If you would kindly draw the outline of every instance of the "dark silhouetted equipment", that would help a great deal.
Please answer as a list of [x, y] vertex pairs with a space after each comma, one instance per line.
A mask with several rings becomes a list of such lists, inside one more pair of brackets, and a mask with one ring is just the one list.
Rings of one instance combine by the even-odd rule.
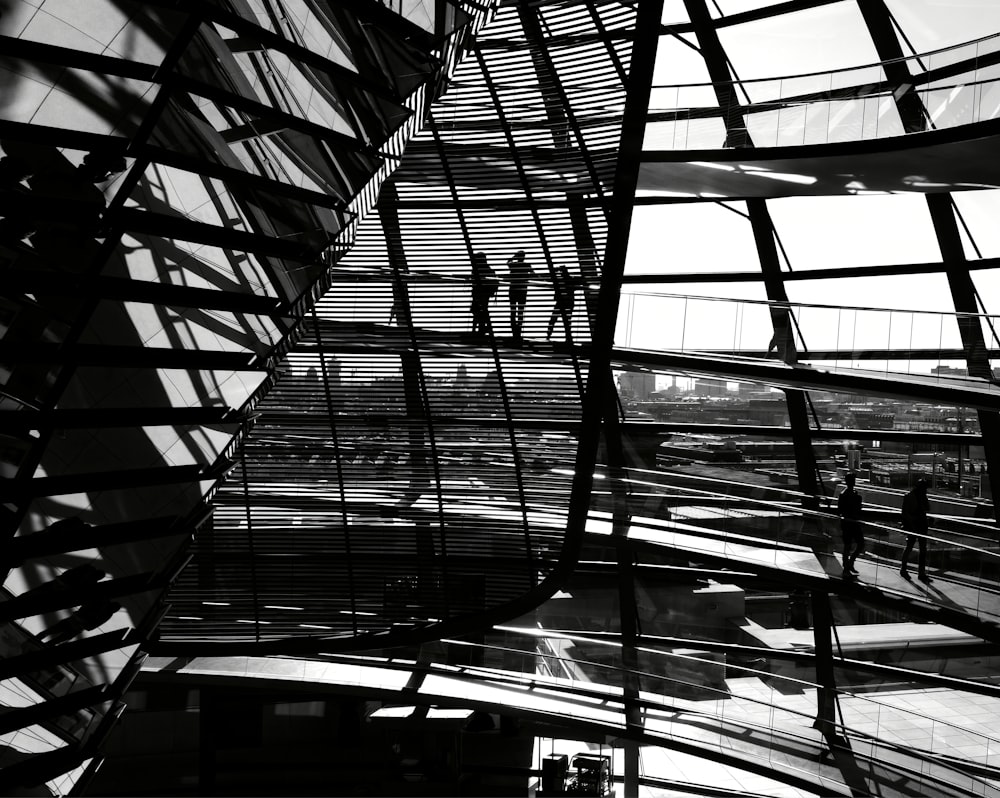
[[542, 790], [545, 795], [561, 795], [565, 794], [566, 781], [568, 772], [568, 756], [563, 754], [545, 756], [542, 762]]
[[569, 795], [592, 796], [604, 796], [610, 794], [611, 772], [610, 756], [585, 753], [574, 756], [573, 765], [576, 769], [576, 774], [570, 781], [566, 791]]

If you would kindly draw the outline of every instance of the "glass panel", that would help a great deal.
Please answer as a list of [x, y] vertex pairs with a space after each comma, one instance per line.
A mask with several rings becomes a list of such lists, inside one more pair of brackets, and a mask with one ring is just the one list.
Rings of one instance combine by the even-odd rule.
[[240, 253], [241, 257], [236, 258], [233, 252], [218, 247], [173, 239], [135, 234], [129, 234], [123, 237], [126, 248], [109, 263], [108, 271], [118, 276], [127, 276], [137, 280], [248, 293], [267, 296], [276, 296], [276, 287], [272, 275], [273, 265], [269, 259], [257, 257], [250, 253]]
[[6, 59], [0, 70], [0, 80], [5, 88], [0, 103], [0, 118], [16, 122], [42, 125], [90, 133], [129, 136], [134, 134], [152, 99], [155, 88], [153, 84], [144, 81], [60, 66], [25, 62], [15, 59]]
[[[903, 277], [895, 276], [847, 277], [788, 282], [788, 293], [793, 301], [825, 303], [834, 306], [850, 307], [855, 299], [863, 299], [863, 306], [874, 310], [862, 315], [871, 320], [879, 319], [877, 326], [868, 328], [867, 333], [853, 333], [854, 341], [865, 346], [885, 346], [889, 344], [889, 313], [877, 309], [904, 306], [904, 311], [897, 319], [907, 318], [906, 327], [911, 317], [917, 320], [915, 323], [924, 345], [931, 345], [930, 329], [939, 330], [941, 322], [928, 316], [909, 314], [905, 311], [929, 311], [948, 314], [953, 310], [952, 297], [945, 274], [916, 274]], [[950, 335], [947, 328], [955, 326], [953, 321], [945, 326], [945, 336]], [[899, 290], [904, 280], [906, 291]], [[897, 325], [897, 336], [902, 328]], [[827, 313], [830, 324], [833, 317]]]
[[685, 23], [689, 21], [688, 13], [683, 0], [665, 0], [661, 20], [663, 24], [668, 25], [674, 23]]
[[[968, 237], [963, 237], [965, 248], [965, 256], [970, 259], [988, 258], [1000, 256], [1000, 231], [993, 222], [1000, 210], [1000, 189], [985, 189], [976, 191], [960, 191], [950, 194], [956, 207], [960, 224], [968, 227]], [[990, 294], [983, 294], [983, 299], [987, 299]]]
[[662, 206], [639, 206], [634, 208], [625, 270], [625, 274], [654, 274], [747, 271], [758, 271], [759, 264], [752, 230], [741, 202], [723, 204], [708, 203]]
[[[792, 197], [769, 200], [767, 204], [781, 244], [792, 270], [887, 264], [924, 263], [939, 260], [941, 256], [925, 199], [919, 194], [902, 195], [841, 196], [833, 197]], [[906, 300], [913, 301], [909, 295], [924, 296], [924, 291], [907, 291]], [[836, 246], [817, 246], [817, 242], [836, 240]], [[898, 306], [898, 300], [887, 304]], [[863, 304], [878, 304], [867, 300]]]
[[43, 3], [27, 0], [15, 0], [5, 10], [0, 29], [4, 34], [81, 51], [116, 56], [129, 60], [158, 65], [180, 25], [181, 15], [166, 9], [152, 9], [132, 0], [93, 0], [85, 5], [68, 0], [47, 0]]
[[[857, 5], [852, 2], [837, 2], [797, 12], [781, 14], [774, 17], [719, 29], [719, 38], [741, 80], [749, 80], [815, 72], [821, 72], [874, 63], [879, 59]], [[809, 36], [800, 35], [805, 28], [811, 32]]]
[[267, 377], [267, 371], [186, 371], [178, 369], [142, 369], [78, 367], [64, 395], [61, 406], [84, 408], [115, 408], [136, 406], [169, 407], [186, 407], [200, 405], [239, 408]]
[[[933, 0], [887, 0], [887, 7], [916, 53], [924, 53], [946, 47], [950, 47], [982, 36], [984, 32], [1000, 30], [1000, 8], [990, 2], [976, 2], [966, 5], [962, 13], [956, 13], [956, 9]], [[901, 44], [906, 47], [905, 39]]]

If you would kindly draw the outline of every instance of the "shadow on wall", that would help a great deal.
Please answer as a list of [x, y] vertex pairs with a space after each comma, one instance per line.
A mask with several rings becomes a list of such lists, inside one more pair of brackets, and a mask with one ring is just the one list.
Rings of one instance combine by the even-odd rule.
[[[0, 219], [5, 248], [12, 254], [12, 266], [20, 272], [45, 274], [54, 286], [63, 281], [62, 290], [22, 297], [4, 337], [7, 343], [23, 341], [25, 345], [63, 344], [83, 324], [80, 341], [143, 349], [143, 336], [124, 311], [93, 340], [88, 325], [96, 308], [89, 297], [65, 288], [66, 281], [101, 270], [104, 242], [101, 216], [106, 204], [100, 185], [113, 177], [113, 167], [124, 168], [124, 159], [110, 161], [85, 155], [77, 164], [53, 146], [4, 139], [0, 144], [3, 150], [4, 192], [17, 212]], [[39, 356], [14, 365], [4, 390], [34, 405], [68, 408], [170, 407], [173, 400], [156, 368], [61, 365], [43, 351]], [[192, 459], [208, 466], [217, 452], [192, 440], [192, 428], [176, 428], [165, 436], [174, 438], [172, 459], [167, 458], [162, 427], [156, 441], [143, 427], [56, 430], [41, 444], [45, 446], [34, 477], [54, 477], [169, 466], [175, 461]], [[96, 524], [187, 513], [201, 498], [202, 488], [197, 482], [167, 486], [95, 491], [90, 494], [35, 498], [22, 525], [22, 532], [38, 531], [56, 520], [76, 515]], [[163, 539], [154, 546], [115, 546], [102, 553], [101, 564], [114, 576], [160, 570], [172, 555], [173, 546]], [[148, 611], [148, 601], [134, 597], [125, 601], [136, 622]], [[65, 389], [55, 396], [60, 376], [68, 380]], [[236, 429], [217, 429], [228, 439]], [[178, 446], [187, 452], [179, 457]]]

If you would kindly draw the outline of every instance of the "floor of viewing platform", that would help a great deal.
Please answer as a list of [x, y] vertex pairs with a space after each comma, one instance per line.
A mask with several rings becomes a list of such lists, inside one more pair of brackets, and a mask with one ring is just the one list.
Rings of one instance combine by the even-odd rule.
[[[628, 540], [655, 547], [664, 547], [676, 552], [687, 552], [746, 566], [751, 570], [756, 566], [804, 576], [843, 580], [841, 542], [839, 535], [822, 537], [822, 546], [811, 546], [775, 541], [770, 547], [758, 538], [699, 527], [686, 521], [697, 520], [687, 516], [682, 520], [665, 520], [633, 516], [627, 534]], [[1000, 586], [966, 574], [951, 574], [939, 568], [928, 567], [929, 582], [920, 580], [917, 573], [917, 547], [909, 558], [909, 580], [900, 574], [900, 561], [871, 553], [862, 554], [854, 563], [859, 574], [849, 582], [874, 587], [887, 592], [962, 613], [989, 623], [1000, 623]], [[608, 513], [592, 513], [587, 523], [587, 533], [596, 537], [611, 537], [612, 527]], [[801, 519], [791, 515], [788, 519], [801, 525]], [[900, 547], [904, 537], [899, 533]]]
[[[870, 735], [882, 741], [929, 751], [939, 755], [996, 767], [1000, 758], [1000, 744], [991, 740], [1000, 711], [1000, 700], [958, 693], [948, 689], [916, 689], [878, 692], [876, 702], [860, 696], [841, 697], [839, 702], [845, 725], [857, 733]], [[643, 747], [641, 760], [645, 774], [668, 780], [699, 782], [752, 795], [803, 796], [815, 794], [721, 763], [716, 763], [661, 748]], [[730, 723], [767, 727], [773, 716], [772, 704], [809, 716], [815, 713], [816, 693], [808, 688], [799, 694], [779, 694], [758, 677], [726, 679], [731, 695], [718, 711]], [[801, 768], [805, 762], [794, 762], [785, 754], [763, 748], [756, 753], [768, 761], [783, 760], [785, 764]], [[804, 718], [799, 733], [821, 746], [821, 737]], [[666, 793], [653, 788], [639, 794], [658, 798]], [[817, 761], [813, 773], [819, 778], [824, 768]], [[829, 780], [830, 794], [840, 794], [843, 787], [835, 789]]]

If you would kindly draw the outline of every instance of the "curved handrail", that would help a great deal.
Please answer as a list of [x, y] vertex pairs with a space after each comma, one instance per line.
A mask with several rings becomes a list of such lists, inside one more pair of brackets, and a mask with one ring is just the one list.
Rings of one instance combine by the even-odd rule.
[[[814, 718], [813, 714], [786, 707], [750, 695], [735, 695], [726, 689], [684, 679], [616, 665], [541, 652], [536, 649], [533, 655], [548, 660], [567, 661], [617, 675], [617, 680], [609, 679], [605, 684], [620, 684], [624, 675], [643, 677], [667, 685], [672, 684], [695, 688], [722, 697], [735, 697], [746, 703], [762, 706], [810, 721]], [[914, 746], [892, 742], [848, 726], [842, 722], [834, 722], [834, 726], [842, 732], [911, 757], [923, 763], [932, 762], [936, 766], [970, 777], [954, 763], [938, 758], [933, 751], [924, 751]], [[664, 702], [659, 708], [668, 711], [681, 712], [696, 717], [737, 724], [745, 729], [755, 729], [781, 739], [803, 742], [808, 739], [790, 730], [747, 720], [724, 720], [711, 711], [690, 706], [670, 705]], [[1000, 742], [991, 736], [914, 710], [888, 705], [852, 691], [835, 688], [836, 694], [930, 722], [933, 726], [938, 724], [989, 742]], [[812, 689], [822, 687], [818, 683], [789, 676], [765, 673], [751, 667], [727, 663], [725, 667]], [[448, 643], [487, 650], [521, 653], [527, 652], [493, 644], [454, 640], [444, 640]], [[664, 656], [715, 665], [715, 661], [673, 652], [654, 652]], [[540, 629], [538, 636], [573, 640], [574, 636], [556, 633], [548, 636], [547, 630]], [[582, 678], [552, 676], [586, 684], [596, 684], [583, 673]], [[481, 672], [476, 666], [462, 667], [462, 674], [471, 677]], [[595, 641], [580, 637], [579, 639], [621, 649], [621, 644], [608, 641]], [[898, 772], [907, 772], [908, 768], [897, 762], [890, 766]], [[877, 761], [873, 756], [855, 752], [861, 758]], [[931, 774], [921, 772], [921, 777], [935, 779]], [[800, 770], [796, 765], [788, 763], [789, 768]], [[697, 648], [697, 640], [692, 640], [692, 648]], [[647, 704], [641, 696], [638, 703]], [[889, 763], [880, 762], [884, 767]]]
[[[729, 521], [721, 528], [701, 528], [700, 517], [688, 517], [682, 507], [671, 505], [672, 517], [668, 519], [644, 517], [641, 511], [631, 520], [636, 529], [680, 535], [689, 542], [680, 545], [694, 552], [703, 550], [693, 539], [703, 540], [711, 551], [713, 541], [724, 544], [732, 542], [753, 546], [752, 538], [758, 539], [761, 550], [777, 556], [780, 551], [788, 548], [805, 547], [821, 559], [830, 558], [839, 565], [839, 550], [815, 549], [815, 543], [829, 543], [829, 537], [821, 537], [824, 531], [839, 524], [839, 516], [834, 513], [800, 507], [790, 507], [787, 503], [740, 495], [739, 502], [743, 505], [800, 519], [812, 519], [823, 526], [810, 535], [794, 544], [784, 544], [772, 539], [762, 529], [759, 538], [756, 531], [737, 529], [733, 534]], [[937, 549], [950, 552], [946, 566], [948, 573], [957, 576], [970, 576], [979, 581], [975, 600], [959, 606], [924, 596], [925, 600], [939, 607], [948, 607], [980, 621], [995, 617], [995, 605], [989, 608], [983, 604], [983, 593], [995, 591], [998, 585], [986, 572], [993, 573], [1000, 562], [1000, 552], [976, 544], [985, 539], [940, 527], [936, 524], [923, 533], [917, 533], [912, 536], [935, 544]], [[867, 560], [874, 570], [864, 577], [867, 583], [892, 592], [898, 591], [896, 572], [899, 566], [895, 559], [885, 560], [884, 555], [874, 553]], [[864, 525], [873, 536], [869, 544], [902, 548], [904, 540], [895, 538], [902, 534], [895, 524], [866, 519]], [[728, 495], [709, 490], [671, 485], [672, 489], [694, 498], [733, 498]], [[879, 569], [888, 566], [893, 574], [892, 581], [885, 584], [879, 574]], [[979, 565], [970, 569], [961, 565], [963, 556]], [[629, 469], [632, 474], [654, 474], [643, 469]], [[691, 479], [716, 481], [702, 475]], [[656, 543], [653, 539], [643, 538], [646, 543]], [[727, 510], [724, 517], [728, 519], [732, 517]], [[683, 478], [683, 473], [672, 476]]]
[[624, 299], [635, 296], [720, 302], [728, 303], [761, 305], [780, 310], [789, 309], [808, 309], [841, 310], [938, 316], [950, 318], [976, 318], [1000, 321], [1000, 314], [977, 313], [954, 311], [915, 310], [902, 308], [885, 308], [854, 305], [840, 305], [786, 301], [743, 299], [649, 291], [623, 291], [620, 296]]
[[[969, 375], [913, 369], [912, 362], [937, 360], [939, 365], [968, 359], [970, 345], [976, 358], [996, 359], [1000, 317], [994, 314], [948, 310], [905, 309], [703, 296], [645, 291], [622, 292], [623, 307], [616, 333], [617, 345], [629, 349], [663, 352], [696, 352], [711, 356], [744, 357], [759, 361], [766, 343], [768, 354], [777, 345], [779, 353], [793, 343], [799, 360], [870, 360], [881, 365], [867, 367], [881, 373], [902, 373], [932, 379], [943, 385], [960, 376], [963, 385], [995, 393], [998, 383], [979, 372]], [[778, 324], [780, 318], [787, 319], [787, 324]], [[971, 331], [976, 337], [964, 340]], [[871, 357], [853, 353], [874, 353]]]
[[[997, 117], [1000, 111], [993, 100], [1000, 78], [979, 76], [980, 58], [984, 67], [1000, 63], [1000, 33], [922, 54], [862, 66], [776, 77], [653, 86], [649, 105], [646, 150], [720, 150], [742, 145], [743, 137], [719, 137], [734, 125], [748, 134], [745, 145], [772, 147], [820, 144], [836, 141], [863, 141], [970, 124]], [[922, 100], [918, 111], [922, 123], [907, 127], [894, 111], [899, 96], [914, 92]], [[886, 66], [918, 60], [920, 68], [906, 77], [890, 81], [886, 76]], [[922, 62], [965, 49], [968, 54], [945, 56], [946, 63], [934, 71]], [[956, 75], [960, 82], [946, 79]], [[724, 101], [719, 89], [726, 89]]]
[[828, 75], [832, 75], [883, 68], [887, 65], [902, 63], [929, 58], [948, 52], [979, 45], [981, 43], [997, 39], [1000, 46], [1000, 32], [960, 43], [914, 55], [881, 61], [869, 64], [830, 70], [825, 70], [787, 75], [781, 75], [764, 78], [756, 78], [744, 80], [718, 81], [672, 84], [652, 84], [651, 89], [694, 88], [712, 87], [722, 85], [741, 86], [756, 83], [772, 83], [778, 81], [793, 80]]
[[[840, 517], [837, 513], [801, 506], [791, 506], [789, 502], [784, 502], [750, 496], [739, 496], [741, 504], [756, 506], [760, 509], [792, 514], [800, 517], [839, 523]], [[1000, 550], [994, 551], [951, 540], [947, 537], [936, 537], [930, 534], [906, 533], [972, 552], [983, 557], [996, 558], [1000, 564]], [[708, 490], [670, 485], [673, 489], [681, 491], [693, 497], [732, 499], [732, 495]], [[692, 475], [670, 472], [670, 479], [687, 479], [731, 485], [734, 483], [704, 475]], [[864, 526], [885, 533], [894, 533], [900, 530], [894, 525], [865, 519]], [[766, 489], [787, 493], [795, 501], [801, 501], [810, 496], [806, 493], [770, 486]], [[630, 474], [655, 474], [660, 477], [664, 476], [663, 472], [654, 471], [632, 467], [625, 469]], [[933, 530], [946, 535], [947, 531], [931, 525], [928, 530]], [[928, 513], [929, 520], [941, 516], [937, 513]], [[965, 537], [974, 538], [978, 536], [966, 532]], [[990, 538], [983, 537], [982, 540], [993, 542]], [[992, 527], [988, 525], [983, 525], [985, 530]], [[650, 482], [649, 485], [663, 485]], [[906, 493], [900, 489], [899, 494]]]
[[[794, 510], [787, 505], [757, 499], [740, 497], [743, 502], [761, 505], [765, 509], [802, 518], [809, 517], [830, 522], [839, 522], [839, 516], [833, 513], [796, 507]], [[1000, 561], [1000, 552], [981, 548], [944, 537], [934, 535], [927, 533], [905, 533], [914, 537], [945, 545], [951, 548], [970, 552], [982, 558], [992, 558]], [[882, 534], [900, 532], [895, 526], [874, 521], [863, 521], [864, 526], [871, 530], [877, 530]], [[702, 533], [707, 539], [728, 540], [729, 532], [706, 530]], [[777, 551], [795, 548], [787, 544], [783, 544], [779, 541], [770, 541], [770, 550]], [[682, 489], [691, 493], [722, 498], [731, 498], [723, 494], [718, 494], [692, 489]], [[636, 521], [639, 526], [655, 528]], [[942, 530], [930, 527], [940, 535]], [[687, 519], [685, 516], [680, 516], [681, 520]]]
[[[517, 685], [519, 694], [526, 683], [544, 684], [545, 690], [590, 704], [594, 701], [618, 703], [614, 685], [620, 683], [620, 678], [606, 683], [513, 670], [429, 663], [421, 664], [411, 660], [398, 660], [381, 656], [364, 656], [321, 653], [324, 662], [351, 664], [400, 672], [436, 674], [471, 683], [491, 683], [505, 689], [510, 685]], [[879, 745], [912, 757], [918, 761], [940, 767], [968, 777], [955, 763], [939, 760], [932, 752], [875, 738], [837, 723], [837, 728], [843, 729], [860, 738], [875, 739]], [[794, 731], [750, 720], [736, 721], [741, 728], [767, 734], [772, 741], [783, 741], [816, 746], [817, 742]], [[717, 714], [694, 706], [671, 707], [662, 701], [653, 701], [651, 694], [633, 700], [638, 705], [659, 712], [679, 711], [692, 718], [725, 723]], [[442, 643], [493, 651], [535, 655], [546, 659], [563, 659], [554, 655], [497, 645], [445, 638]], [[749, 696], [738, 697], [811, 722], [813, 714], [778, 706]], [[714, 743], [655, 731], [650, 733], [650, 739], [656, 740], [669, 738], [687, 740], [702, 750], [717, 749]], [[917, 773], [899, 762], [880, 763], [889, 771], [916, 776], [933, 781], [940, 781], [940, 777], [927, 773]], [[623, 717], [621, 723], [594, 719], [581, 722], [615, 729], [619, 735], [628, 732]], [[637, 675], [644, 675], [661, 682], [685, 684], [685, 680], [636, 671], [627, 671]], [[619, 675], [627, 672], [619, 666], [593, 662], [588, 664], [598, 669]], [[789, 761], [781, 772], [787, 775], [806, 772], [811, 779], [816, 775]], [[730, 693], [698, 684], [702, 688], [730, 697]], [[855, 752], [861, 760], [874, 762], [872, 757], [862, 752]], [[955, 727], [971, 736], [985, 737], [976, 731]], [[812, 682], [783, 677], [794, 682], [814, 686]], [[734, 763], [748, 761], [733, 751], [736, 756]], [[914, 714], [904, 708], [893, 708], [904, 714]], [[721, 738], [724, 734], [720, 726], [717, 732]], [[411, 698], [419, 701], [421, 696], [414, 694]], [[429, 696], [424, 692], [422, 697], [425, 701]]]
[[[1000, 743], [1000, 738], [981, 732], [972, 732], [953, 722], [932, 716], [919, 710], [897, 707], [849, 690], [837, 688], [837, 693], [866, 703], [873, 704], [978, 736], [991, 742]], [[612, 640], [603, 640], [585, 635], [552, 630], [497, 626], [502, 631], [510, 630], [542, 639], [557, 639], [584, 643], [621, 650], [622, 643]], [[815, 689], [823, 686], [817, 682], [781, 674], [776, 674], [750, 667], [727, 662], [725, 667], [748, 675], [765, 676], [773, 680]], [[665, 682], [697, 687], [713, 693], [726, 693], [721, 689], [679, 678], [637, 669], [629, 669], [629, 673]], [[663, 650], [646, 646], [636, 646], [637, 650], [658, 656], [699, 663], [709, 666], [718, 665], [715, 660], [702, 658], [695, 655]], [[539, 652], [538, 656], [570, 661], [600, 669], [625, 670], [620, 666], [575, 658], [565, 658], [559, 654], [543, 654]], [[460, 641], [447, 641], [463, 645], [490, 649], [497, 648], [507, 651], [513, 650], [504, 647]], [[775, 706], [759, 698], [738, 696], [742, 700], [750, 703]], [[781, 707], [782, 711], [792, 714], [812, 718], [801, 711]], [[692, 639], [688, 648], [698, 650], [700, 640]]]

